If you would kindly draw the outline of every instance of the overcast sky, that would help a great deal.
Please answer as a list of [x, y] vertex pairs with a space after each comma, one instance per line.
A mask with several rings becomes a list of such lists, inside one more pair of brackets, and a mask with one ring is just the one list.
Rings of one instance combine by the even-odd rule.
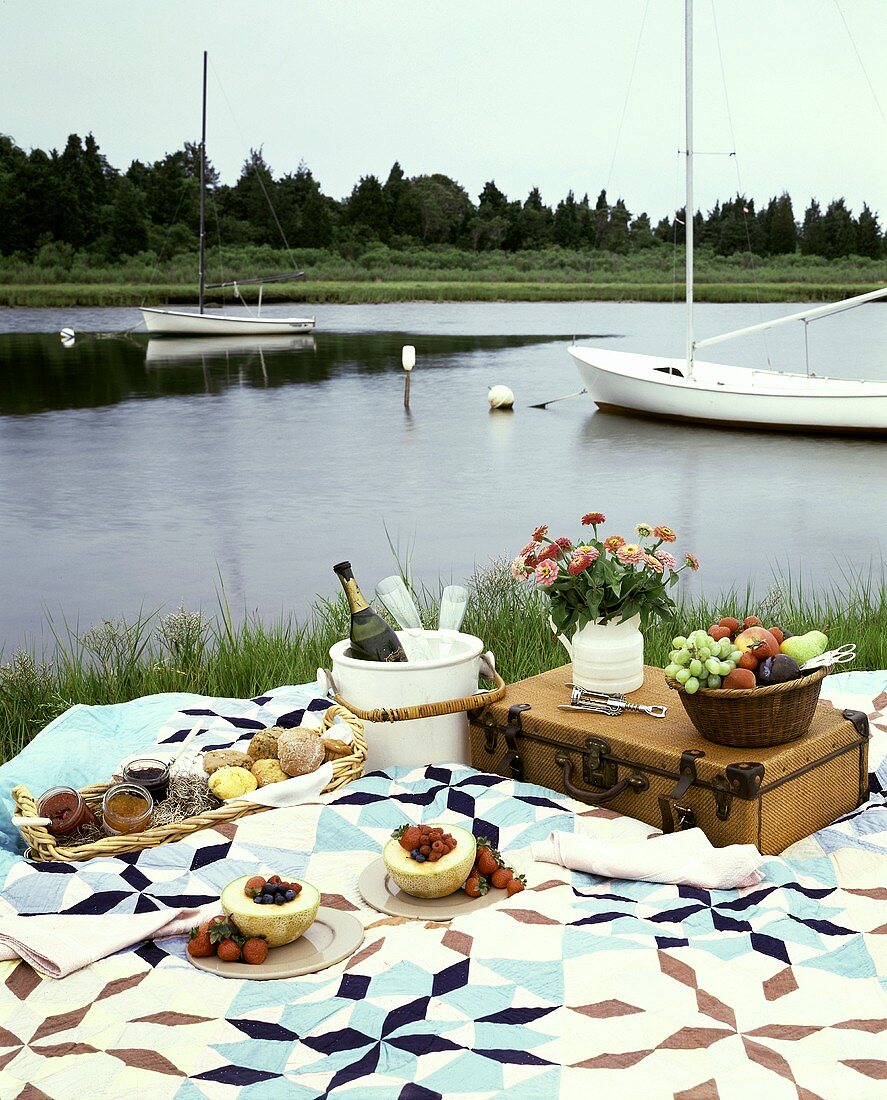
[[[24, 148], [62, 148], [69, 133], [93, 133], [112, 166], [125, 170], [133, 158], [151, 161], [199, 137], [201, 50], [210, 51], [208, 154], [226, 182], [234, 182], [250, 146], [260, 146], [277, 177], [306, 161], [325, 193], [341, 199], [362, 174], [385, 178], [396, 159], [408, 176], [441, 171], [464, 185], [474, 200], [490, 178], [510, 197], [522, 199], [537, 185], [547, 203], [556, 204], [569, 190], [595, 198], [602, 187], [656, 220], [684, 203], [677, 151], [683, 147], [682, 66], [682, 0], [251, 0], [149, 0], [0, 0], [0, 128]], [[714, 0], [696, 0], [696, 148], [707, 153], [739, 153], [737, 157], [705, 155], [697, 159], [696, 206], [704, 210], [741, 188], [759, 203], [787, 189], [799, 218], [812, 195], [823, 204], [841, 195], [858, 214], [864, 200], [887, 221], [887, 0]]]

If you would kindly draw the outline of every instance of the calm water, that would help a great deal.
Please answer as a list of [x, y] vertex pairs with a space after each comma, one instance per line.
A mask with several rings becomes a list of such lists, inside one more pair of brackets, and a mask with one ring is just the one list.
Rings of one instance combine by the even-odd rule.
[[[304, 611], [317, 592], [332, 597], [338, 588], [330, 564], [349, 557], [365, 590], [395, 569], [391, 543], [419, 582], [459, 581], [492, 558], [515, 554], [537, 523], [548, 521], [557, 534], [576, 535], [582, 512], [601, 509], [609, 516], [605, 532], [629, 534], [637, 521], [668, 523], [680, 533], [677, 549], [697, 552], [703, 567], [692, 583], [711, 595], [751, 580], [763, 596], [779, 571], [790, 570], [823, 587], [850, 568], [882, 571], [887, 529], [885, 443], [691, 428], [596, 413], [587, 396], [536, 410], [527, 406], [581, 388], [567, 348], [574, 335], [629, 350], [682, 354], [683, 309], [670, 304], [508, 304], [318, 307], [316, 336], [255, 341], [149, 341], [143, 334], [114, 339], [100, 334], [127, 330], [140, 319], [134, 310], [0, 310], [0, 650], [51, 642], [46, 618], [79, 626], [184, 605], [215, 613], [221, 577], [231, 606], [268, 616]], [[810, 368], [822, 374], [887, 378], [887, 307], [872, 305], [810, 326]], [[804, 369], [801, 325], [717, 349], [723, 360], [759, 365], [767, 351], [775, 366]], [[699, 337], [799, 310], [800, 306], [697, 306]], [[400, 349], [407, 342], [418, 348], [410, 414], [403, 409]], [[501, 383], [512, 387], [518, 400], [514, 413], [489, 412], [486, 386]], [[79, 332], [74, 347], [62, 348], [56, 332], [67, 324]]]

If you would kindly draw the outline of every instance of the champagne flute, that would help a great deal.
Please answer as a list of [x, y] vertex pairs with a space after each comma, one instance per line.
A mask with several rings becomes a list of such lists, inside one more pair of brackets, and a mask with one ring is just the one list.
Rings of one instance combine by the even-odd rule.
[[421, 659], [428, 655], [423, 636], [424, 630], [418, 608], [401, 575], [392, 575], [380, 581], [375, 587], [375, 594], [391, 614], [400, 627], [407, 633], [414, 643], [412, 647], [415, 656]]
[[457, 585], [448, 585], [443, 590], [440, 603], [438, 629], [442, 631], [458, 632], [466, 612], [469, 594], [467, 588]]

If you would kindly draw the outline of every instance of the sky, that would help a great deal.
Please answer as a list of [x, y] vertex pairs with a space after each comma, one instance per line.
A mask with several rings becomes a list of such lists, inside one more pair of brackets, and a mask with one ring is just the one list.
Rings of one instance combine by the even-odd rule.
[[[149, 163], [199, 137], [201, 57], [210, 51], [207, 153], [226, 183], [234, 183], [251, 146], [261, 148], [276, 177], [307, 163], [325, 194], [343, 199], [361, 176], [374, 174], [384, 181], [396, 159], [409, 177], [439, 171], [463, 185], [474, 201], [488, 179], [514, 200], [538, 186], [546, 203], [554, 206], [570, 190], [595, 200], [600, 190], [657, 220], [683, 205], [683, 0], [337, 0], [150, 0], [0, 0], [0, 129], [24, 148], [63, 148], [68, 134], [92, 132], [111, 165], [124, 171], [135, 157]], [[740, 190], [760, 204], [788, 190], [798, 219], [812, 196], [823, 205], [842, 195], [857, 214], [864, 202], [887, 219], [887, 0], [695, 0], [695, 206], [705, 211]]]

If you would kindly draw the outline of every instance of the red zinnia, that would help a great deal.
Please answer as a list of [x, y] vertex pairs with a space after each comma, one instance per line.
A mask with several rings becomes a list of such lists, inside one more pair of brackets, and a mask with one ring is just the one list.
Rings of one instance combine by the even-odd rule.
[[555, 540], [555, 545], [559, 547], [561, 550], [570, 551], [574, 548], [571, 540], [565, 537], [562, 537]]
[[591, 565], [594, 560], [590, 554], [578, 552], [573, 556], [568, 566], [568, 570], [571, 575], [575, 577], [582, 573]]
[[605, 523], [606, 519], [605, 515], [599, 512], [590, 512], [583, 516], [581, 520], [582, 525], [599, 525]]
[[556, 543], [552, 543], [542, 547], [536, 555], [536, 563], [538, 564], [544, 561], [556, 558], [559, 553], [559, 549]]
[[547, 534], [549, 529], [548, 524], [543, 524], [535, 529], [533, 533], [533, 539], [538, 542], [544, 538]]

